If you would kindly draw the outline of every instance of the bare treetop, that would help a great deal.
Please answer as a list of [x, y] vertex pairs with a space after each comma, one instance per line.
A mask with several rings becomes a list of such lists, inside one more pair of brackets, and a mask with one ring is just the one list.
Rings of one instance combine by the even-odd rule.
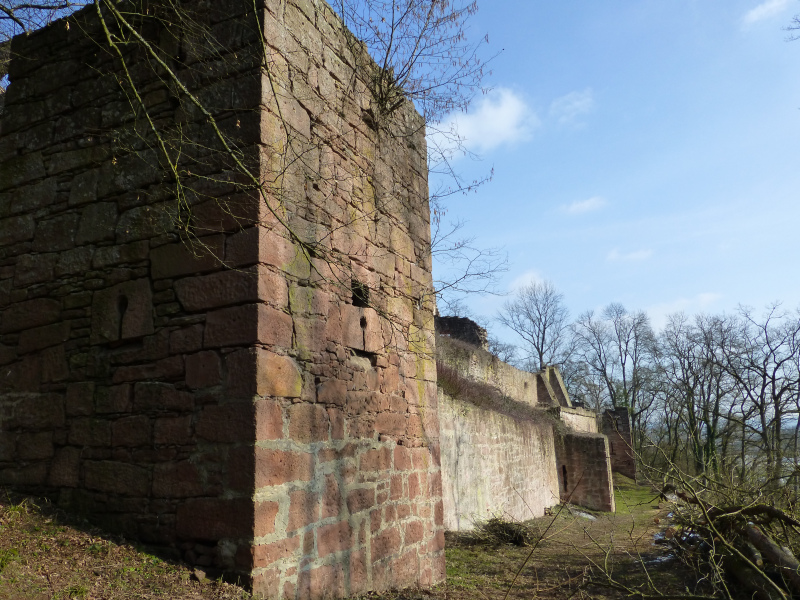
[[498, 317], [499, 322], [513, 330], [525, 341], [529, 355], [529, 359], [536, 362], [535, 368], [541, 369], [550, 364], [558, 364], [565, 361], [569, 352], [568, 311], [564, 304], [563, 296], [550, 281], [531, 283], [519, 289], [512, 300], [507, 301]]
[[0, 0], [0, 44], [18, 34], [35, 30], [87, 4], [85, 0], [29, 0], [25, 1], [7, 0]]
[[477, 53], [480, 43], [476, 44], [467, 39], [465, 26], [469, 17], [477, 12], [477, 2], [458, 0], [334, 0], [332, 4], [347, 26], [357, 38], [363, 41], [380, 68], [375, 85], [379, 102], [383, 111], [392, 112], [406, 99], [413, 101], [428, 122], [438, 123], [446, 114], [456, 110], [465, 110], [474, 94], [480, 87], [483, 76], [483, 65]]

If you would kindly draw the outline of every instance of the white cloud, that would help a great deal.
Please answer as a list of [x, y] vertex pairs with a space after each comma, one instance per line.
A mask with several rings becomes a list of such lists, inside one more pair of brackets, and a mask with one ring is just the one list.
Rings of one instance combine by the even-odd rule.
[[763, 20], [768, 19], [779, 14], [789, 7], [789, 0], [766, 0], [754, 8], [748, 11], [742, 18], [743, 25], [747, 26]]
[[453, 146], [447, 135], [457, 135], [462, 141], [465, 148], [471, 152], [485, 153], [504, 145], [509, 145], [525, 141], [531, 138], [533, 131], [541, 125], [541, 121], [520, 95], [510, 89], [501, 87], [493, 90], [478, 100], [467, 114], [455, 113], [446, 118], [438, 133], [434, 132], [430, 137], [429, 143], [438, 144], [440, 148], [449, 148]]
[[514, 278], [509, 285], [509, 291], [513, 292], [527, 285], [534, 283], [542, 283], [544, 280], [538, 272], [534, 270], [529, 270]]
[[722, 295], [716, 293], [704, 292], [690, 298], [681, 297], [669, 302], [660, 303], [647, 308], [647, 312], [655, 329], [660, 330], [666, 325], [669, 316], [678, 312], [682, 312], [691, 314], [703, 311], [721, 299]]
[[576, 201], [568, 205], [562, 206], [562, 209], [569, 214], [576, 215], [598, 210], [604, 207], [608, 204], [604, 198], [597, 196], [595, 196], [588, 199], [580, 201]]
[[652, 250], [646, 249], [624, 253], [615, 248], [610, 251], [607, 256], [607, 261], [622, 262], [637, 262], [646, 260], [652, 256]]
[[592, 111], [594, 107], [594, 96], [592, 88], [588, 88], [582, 91], [575, 91], [558, 98], [551, 103], [549, 113], [551, 118], [555, 119], [561, 124], [579, 124], [580, 117]]

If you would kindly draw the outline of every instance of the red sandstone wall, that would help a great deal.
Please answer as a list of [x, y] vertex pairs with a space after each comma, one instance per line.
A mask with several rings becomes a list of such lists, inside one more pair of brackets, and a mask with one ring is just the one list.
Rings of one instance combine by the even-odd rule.
[[[215, 228], [215, 235], [201, 238], [216, 256], [201, 250], [196, 258], [173, 231], [173, 218], [177, 210], [172, 187], [163, 181], [155, 152], [123, 131], [133, 123], [129, 102], [121, 91], [112, 58], [86, 36], [101, 36], [90, 10], [71, 18], [70, 29], [62, 21], [30, 36], [15, 38], [5, 109], [0, 125], [0, 411], [0, 483], [55, 495], [63, 506], [83, 512], [103, 526], [132, 535], [145, 542], [164, 545], [191, 562], [234, 570], [235, 549], [249, 546], [255, 517], [250, 481], [239, 467], [239, 453], [254, 441], [256, 403], [242, 378], [241, 347], [255, 337], [256, 323], [238, 323], [238, 340], [223, 337], [231, 328], [219, 319], [223, 305], [269, 300], [253, 271], [223, 272], [219, 258], [235, 258], [242, 248], [241, 235], [219, 227], [213, 198], [227, 198], [241, 206], [257, 207], [256, 199], [243, 193], [235, 197], [229, 184], [190, 182], [207, 195], [194, 201], [198, 231]], [[256, 107], [258, 79], [233, 72], [223, 83], [237, 101], [225, 107], [244, 116]], [[154, 117], [175, 121], [180, 109], [154, 87], [153, 75], [142, 69], [136, 73]], [[207, 16], [212, 31], [223, 34], [237, 18], [233, 5], [220, 4], [221, 13]], [[225, 288], [190, 294], [191, 276], [201, 272], [225, 281]], [[196, 79], [195, 92], [210, 103], [220, 96], [220, 82]], [[230, 54], [239, 54], [246, 69], [247, 46], [255, 39], [244, 36], [231, 43]], [[256, 165], [256, 151], [242, 145], [245, 156]], [[207, 176], [221, 175], [223, 165], [210, 165]], [[220, 125], [231, 133], [229, 118]]]
[[556, 440], [556, 463], [562, 502], [567, 502], [595, 510], [614, 512], [615, 506], [612, 475], [608, 455], [608, 441], [604, 435], [588, 433], [566, 432], [561, 438]]
[[542, 410], [538, 422], [532, 418], [514, 417], [452, 398], [440, 391], [439, 400], [442, 458], [442, 476], [445, 529], [453, 531], [471, 530], [475, 520], [485, 520], [499, 513], [520, 521], [542, 516], [547, 508], [559, 503], [559, 493], [554, 442], [553, 423]]
[[[258, 362], [268, 380], [275, 369], [290, 374], [291, 395], [264, 388], [259, 394], [283, 397], [268, 400], [258, 422], [255, 452], [255, 497], [271, 508], [257, 524], [252, 555], [256, 588], [269, 595], [336, 596], [417, 584], [425, 586], [444, 579], [444, 559], [432, 313], [429, 238], [424, 130], [420, 119], [408, 106], [389, 126], [399, 138], [372, 130], [364, 111], [371, 108], [364, 80], [352, 76], [360, 59], [328, 7], [277, 3], [265, 13], [266, 38], [275, 51], [271, 67], [274, 81], [291, 91], [292, 120], [300, 149], [310, 148], [319, 167], [301, 162], [283, 177], [303, 183], [301, 200], [281, 205], [292, 228], [341, 258], [335, 266], [321, 259], [306, 260], [278, 226], [258, 231], [258, 262], [279, 267], [288, 284], [287, 304], [277, 308], [291, 315], [283, 338], [275, 338]], [[271, 88], [262, 88], [264, 143], [280, 144], [283, 136]], [[356, 280], [369, 289], [371, 307], [357, 306], [350, 280]], [[259, 330], [276, 332], [273, 316], [259, 314]], [[271, 364], [288, 354], [300, 371]], [[268, 177], [275, 164], [268, 158], [263, 165]]]
[[[203, 244], [189, 248], [174, 234], [174, 201], [159, 172], [141, 160], [155, 157], [140, 146], [133, 155], [107, 133], [131, 118], [114, 76], [98, 78], [96, 69], [112, 71], [115, 65], [74, 27], [55, 26], [15, 42], [14, 50], [29, 60], [14, 60], [0, 134], [0, 483], [57, 495], [63, 505], [84, 512], [103, 525], [170, 548], [190, 562], [215, 566], [251, 578], [255, 589], [274, 597], [333, 597], [444, 579], [442, 512], [431, 302], [424, 295], [431, 283], [424, 131], [418, 117], [407, 106], [393, 124], [406, 136], [379, 136], [364, 117], [369, 101], [361, 58], [326, 4], [268, 2], [263, 21], [281, 110], [279, 118], [273, 89], [247, 59], [257, 39], [230, 2], [208, 21], [220, 36], [235, 34], [229, 48], [237, 68], [220, 81], [195, 80], [198, 94], [216, 104], [223, 128], [238, 138], [245, 157], [269, 181], [280, 180], [266, 200], [222, 182], [197, 180], [191, 225]], [[152, 110], [171, 123], [180, 110], [154, 87]], [[319, 244], [322, 259], [303, 255], [276, 215], [304, 240]], [[353, 278], [370, 287], [370, 307], [354, 306]], [[289, 147], [302, 159], [283, 169], [277, 149]], [[225, 165], [206, 162], [204, 176], [224, 178]]]
[[624, 407], [622, 408], [606, 410], [600, 417], [602, 425], [602, 433], [608, 437], [609, 441], [611, 468], [613, 472], [619, 473], [635, 480], [636, 476], [636, 464], [631, 433], [630, 415], [628, 409]]

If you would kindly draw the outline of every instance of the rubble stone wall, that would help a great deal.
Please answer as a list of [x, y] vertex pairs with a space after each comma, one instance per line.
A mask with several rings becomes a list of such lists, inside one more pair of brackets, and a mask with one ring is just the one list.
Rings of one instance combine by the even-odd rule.
[[448, 316], [437, 316], [435, 318], [435, 328], [437, 335], [457, 339], [478, 347], [484, 350], [488, 350], [488, 333], [486, 329], [480, 326], [472, 320], [466, 317]]
[[442, 456], [441, 460], [442, 470], [445, 528], [454, 531], [470, 530], [476, 519], [485, 520], [496, 514], [503, 514], [513, 519], [524, 520], [542, 516], [546, 508], [559, 504], [559, 493], [554, 442], [553, 424], [542, 412], [540, 421], [522, 418], [516, 418], [454, 399], [440, 391], [439, 404]]
[[[206, 104], [248, 168], [273, 186], [262, 197], [222, 153], [202, 154], [216, 142], [186, 99], [172, 97], [132, 49], [128, 57], [144, 101], [158, 128], [181, 122], [199, 143], [182, 174], [187, 193], [180, 202], [154, 147], [133, 117], [116, 58], [89, 38], [102, 36], [91, 7], [29, 36], [14, 38], [0, 139], [0, 483], [47, 494], [109, 528], [170, 549], [184, 560], [242, 575], [259, 593], [290, 598], [344, 597], [370, 590], [436, 583], [444, 578], [443, 519], [433, 332], [424, 126], [408, 104], [386, 126], [403, 135], [388, 135], [376, 124], [368, 90], [372, 66], [325, 2], [267, 2], [257, 22], [247, 1], [225, 0], [201, 15], [204, 26], [226, 42], [223, 56], [188, 75], [192, 92]], [[261, 27], [267, 44], [269, 77], [260, 69]], [[169, 44], [169, 32], [153, 31], [154, 38]]]

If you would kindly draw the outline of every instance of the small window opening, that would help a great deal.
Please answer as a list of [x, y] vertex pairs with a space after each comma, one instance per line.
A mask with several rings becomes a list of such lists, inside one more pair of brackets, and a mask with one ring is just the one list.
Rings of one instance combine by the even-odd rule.
[[351, 352], [353, 356], [357, 356], [363, 358], [367, 358], [373, 368], [377, 366], [377, 354], [373, 352], [362, 351], [360, 350], [352, 349]]
[[361, 282], [355, 279], [351, 280], [352, 302], [353, 306], [366, 308], [369, 307], [369, 288]]
[[127, 296], [124, 295], [120, 295], [117, 300], [117, 304], [119, 333], [118, 337], [122, 340], [122, 333], [124, 316], [127, 310], [129, 303]]
[[365, 316], [362, 316], [360, 320], [360, 326], [362, 329], [366, 329], [367, 327], [367, 320]]
[[569, 488], [568, 483], [568, 476], [567, 469], [566, 465], [562, 465], [562, 477], [565, 491], [568, 491]]
[[527, 382], [524, 382], [524, 389], [527, 390], [529, 386], [529, 382], [525, 381]]

